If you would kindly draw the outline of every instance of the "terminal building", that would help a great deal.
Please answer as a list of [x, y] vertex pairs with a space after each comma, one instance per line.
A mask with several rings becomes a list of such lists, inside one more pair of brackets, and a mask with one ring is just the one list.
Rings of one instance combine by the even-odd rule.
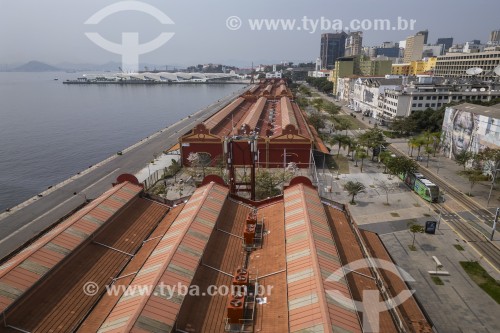
[[[303, 177], [294, 177], [282, 195], [259, 202], [250, 201], [230, 194], [229, 190], [217, 176], [208, 176], [188, 200], [170, 206], [151, 200], [133, 176], [121, 175], [113, 187], [68, 218], [33, 240], [0, 264], [0, 332], [83, 332], [117, 333], [130, 332], [154, 333], [187, 332], [258, 332], [265, 333], [288, 332], [432, 332], [431, 326], [397, 270], [386, 271], [369, 262], [376, 258], [392, 262], [377, 234], [357, 229], [344, 205], [321, 198], [309, 180]], [[406, 292], [408, 297], [401, 305], [384, 302]], [[354, 271], [344, 270], [343, 266], [360, 260], [365, 264]], [[363, 304], [364, 308], [354, 306], [355, 302]]]
[[307, 123], [305, 114], [294, 101], [294, 97], [283, 80], [263, 80], [231, 103], [184, 135], [180, 137], [180, 147], [183, 166], [190, 166], [189, 157], [190, 153], [204, 153], [213, 161], [223, 160], [228, 161], [236, 167], [248, 166], [254, 163], [260, 168], [281, 168], [293, 162], [298, 168], [309, 168], [312, 161], [313, 150], [329, 153], [312, 126]]

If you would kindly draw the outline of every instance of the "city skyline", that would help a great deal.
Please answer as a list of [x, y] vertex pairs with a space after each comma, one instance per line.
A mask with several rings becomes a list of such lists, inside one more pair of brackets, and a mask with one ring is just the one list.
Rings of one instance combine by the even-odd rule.
[[[278, 20], [294, 20], [301, 24], [305, 18], [318, 21], [325, 20], [332, 22], [341, 20], [345, 25], [353, 20], [370, 20], [385, 19], [395, 22], [399, 17], [416, 22], [413, 30], [387, 31], [359, 30], [363, 32], [363, 46], [376, 46], [386, 41], [400, 41], [423, 30], [429, 30], [429, 43], [435, 43], [440, 37], [454, 37], [455, 44], [474, 39], [488, 41], [491, 31], [498, 29], [495, 14], [500, 8], [500, 4], [482, 0], [477, 2], [478, 8], [491, 8], [486, 12], [476, 12], [450, 1], [437, 3], [425, 0], [420, 2], [422, 7], [431, 6], [433, 11], [411, 11], [408, 4], [394, 1], [382, 0], [374, 7], [360, 7], [356, 2], [344, 3], [337, 1], [318, 1], [316, 6], [278, 1], [270, 3], [255, 2], [248, 4], [225, 1], [216, 4], [204, 2], [186, 3], [151, 1], [147, 2], [169, 17], [174, 23], [164, 27], [155, 19], [143, 13], [125, 12], [109, 16], [93, 27], [83, 23], [101, 9], [118, 1], [88, 1], [79, 3], [50, 0], [42, 3], [33, 1], [11, 2], [0, 0], [2, 8], [0, 38], [3, 50], [0, 56], [0, 64], [24, 63], [33, 60], [54, 64], [65, 62], [102, 64], [111, 61], [120, 61], [120, 56], [109, 52], [94, 44], [85, 36], [86, 32], [100, 32], [105, 39], [118, 43], [123, 32], [137, 31], [140, 42], [144, 43], [152, 40], [164, 31], [175, 33], [172, 39], [156, 50], [141, 56], [140, 63], [190, 65], [198, 63], [223, 63], [229, 65], [248, 66], [252, 63], [306, 62], [313, 61], [319, 56], [319, 44], [322, 33], [334, 33], [335, 31], [321, 30], [319, 23], [315, 31], [272, 29], [251, 29], [249, 20], [273, 19]], [[243, 26], [238, 29], [229, 29], [230, 17], [239, 17]], [[474, 25], [464, 24], [464, 20], [474, 22]]]

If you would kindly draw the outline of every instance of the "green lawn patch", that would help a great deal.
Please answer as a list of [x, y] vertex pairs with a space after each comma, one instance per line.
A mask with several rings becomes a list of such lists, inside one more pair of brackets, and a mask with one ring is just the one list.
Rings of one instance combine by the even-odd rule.
[[[347, 120], [350, 124], [350, 128], [356, 130], [360, 129], [358, 128], [364, 129], [366, 129], [370, 128], [370, 127], [366, 125], [361, 121], [357, 119], [357, 117], [361, 117], [361, 115], [359, 114], [355, 114], [356, 116], [356, 118], [355, 118], [349, 115], [341, 114], [338, 115], [339, 119], [341, 117]], [[343, 131], [344, 133], [346, 132], [344, 131]]]
[[492, 278], [484, 269], [478, 262], [472, 261], [468, 261], [464, 262], [460, 262], [460, 264], [474, 282], [489, 295], [498, 303], [500, 304], [500, 283]]
[[441, 277], [435, 276], [431, 276], [432, 281], [437, 285], [444, 285], [444, 282], [439, 278]]
[[461, 251], [464, 251], [465, 249], [459, 244], [455, 244], [453, 245], [457, 250]]

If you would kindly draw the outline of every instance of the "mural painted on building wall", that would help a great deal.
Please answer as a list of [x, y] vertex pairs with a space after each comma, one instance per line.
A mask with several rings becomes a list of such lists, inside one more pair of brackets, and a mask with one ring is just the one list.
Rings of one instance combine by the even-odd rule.
[[445, 117], [443, 124], [443, 153], [450, 158], [454, 158], [463, 151], [468, 151], [476, 153], [487, 147], [496, 148], [500, 148], [500, 119], [485, 116], [461, 110], [450, 108], [446, 108]]

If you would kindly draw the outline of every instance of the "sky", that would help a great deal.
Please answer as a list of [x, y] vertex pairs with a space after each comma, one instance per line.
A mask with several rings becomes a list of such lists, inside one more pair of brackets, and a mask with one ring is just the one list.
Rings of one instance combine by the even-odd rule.
[[[134, 32], [139, 35], [139, 45], [155, 40], [161, 33], [173, 33], [172, 37], [161, 46], [139, 56], [140, 62], [161, 65], [187, 65], [215, 63], [250, 67], [252, 63], [308, 62], [313, 61], [319, 56], [321, 33], [334, 32], [339, 26], [346, 27], [363, 23], [367, 29], [363, 29], [363, 45], [375, 46], [385, 41], [399, 41], [424, 29], [429, 29], [429, 42], [434, 43], [438, 37], [454, 37], [456, 42], [463, 42], [474, 39], [488, 40], [490, 31], [500, 29], [498, 14], [500, 10], [500, 1], [490, 0], [477, 0], [473, 2], [461, 0], [421, 0], [417, 1], [395, 0], [315, 0], [311, 1], [299, 0], [257, 0], [251, 1], [223, 0], [143, 1], [170, 18], [172, 24], [164, 24], [156, 17], [142, 11], [122, 10], [109, 15], [95, 25], [85, 24], [88, 19], [108, 5], [128, 6], [132, 2], [142, 2], [135, 0], [124, 3], [114, 0], [0, 0], [0, 64], [18, 64], [34, 60], [54, 65], [66, 62], [102, 64], [111, 61], [121, 62], [121, 54], [111, 53], [89, 39], [84, 33], [96, 32], [104, 39], [117, 44], [122, 43], [122, 34]], [[399, 16], [400, 22], [414, 20], [414, 29], [374, 30], [375, 20], [389, 20], [392, 27], [397, 26]], [[289, 20], [290, 25], [266, 28], [264, 19]], [[258, 24], [263, 22], [262, 28], [258, 30]]]

